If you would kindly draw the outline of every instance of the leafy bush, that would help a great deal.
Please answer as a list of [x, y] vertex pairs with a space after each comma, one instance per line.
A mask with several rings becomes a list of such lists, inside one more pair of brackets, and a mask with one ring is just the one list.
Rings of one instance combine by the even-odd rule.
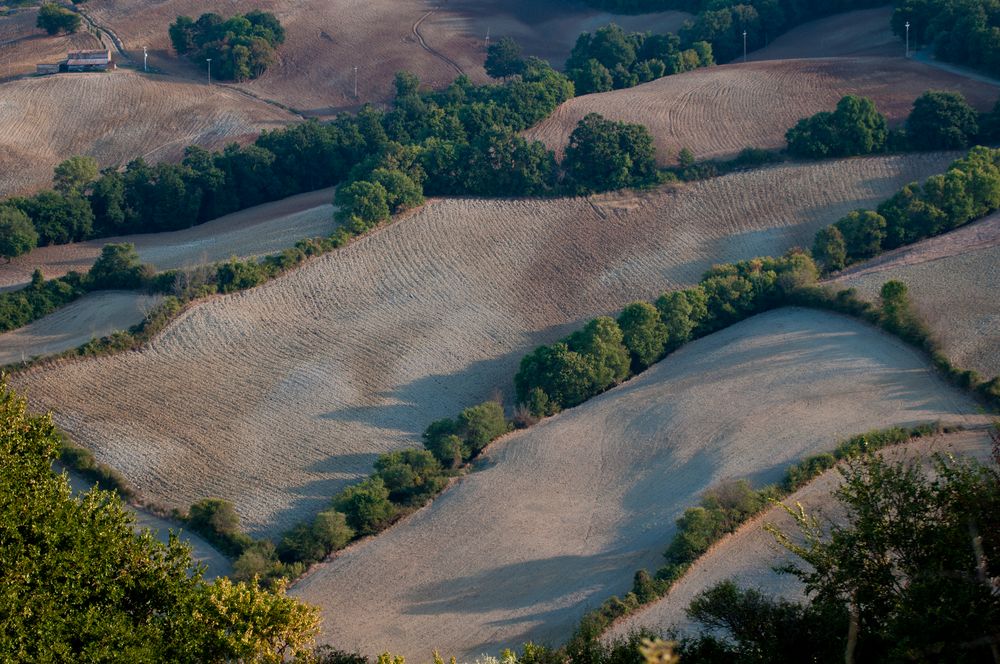
[[89, 271], [87, 277], [92, 289], [135, 289], [141, 287], [146, 281], [151, 270], [141, 264], [134, 246], [130, 243], [112, 243], [104, 246], [100, 255]]
[[574, 183], [585, 191], [598, 191], [650, 185], [656, 182], [658, 177], [655, 161], [655, 148], [649, 131], [644, 126], [606, 120], [594, 112], [582, 119], [571, 134], [563, 163], [563, 167]]
[[663, 322], [657, 308], [646, 302], [636, 302], [625, 307], [619, 316], [617, 321], [622, 332], [624, 345], [630, 351], [632, 371], [636, 373], [640, 372], [661, 358], [666, 348], [670, 335], [668, 328]]
[[969, 147], [979, 131], [977, 115], [960, 93], [927, 91], [916, 100], [906, 123], [906, 132], [912, 146], [917, 149], [929, 150], [944, 149], [964, 149]]
[[0, 332], [18, 328], [31, 322], [80, 297], [87, 292], [87, 287], [80, 275], [75, 272], [71, 272], [61, 278], [45, 281], [40, 271], [35, 269], [30, 285], [20, 290], [0, 293]]
[[863, 210], [853, 211], [833, 225], [841, 233], [848, 261], [855, 262], [868, 259], [880, 253], [882, 248], [882, 243], [886, 236], [886, 221], [882, 216], [875, 212]]
[[375, 533], [385, 527], [396, 514], [396, 508], [389, 499], [389, 491], [381, 477], [374, 476], [344, 490], [333, 499], [335, 509], [345, 514], [348, 525], [360, 535], [367, 535]]
[[75, 33], [80, 29], [81, 19], [79, 15], [52, 2], [45, 2], [40, 6], [35, 26], [45, 31], [50, 35], [56, 35], [60, 32]]
[[488, 401], [463, 410], [456, 420], [447, 419], [437, 420], [429, 425], [423, 435], [424, 447], [446, 468], [454, 468], [478, 455], [488, 444], [511, 430], [511, 425], [505, 418], [503, 409], [500, 403], [495, 401]]
[[190, 509], [186, 521], [191, 530], [201, 535], [214, 546], [227, 555], [237, 557], [252, 543], [252, 539], [240, 530], [240, 519], [231, 502], [217, 498], [207, 498], [194, 503]]
[[823, 265], [824, 271], [830, 272], [840, 270], [846, 265], [847, 251], [844, 236], [835, 224], [824, 228], [817, 232], [812, 251], [813, 257]]
[[878, 112], [872, 100], [852, 95], [841, 98], [834, 113], [822, 112], [801, 120], [785, 134], [789, 153], [796, 156], [813, 158], [840, 157], [871, 154], [885, 150], [888, 135], [886, 118]]
[[0, 255], [8, 262], [13, 258], [29, 252], [37, 246], [39, 237], [29, 217], [20, 210], [8, 205], [0, 205]]

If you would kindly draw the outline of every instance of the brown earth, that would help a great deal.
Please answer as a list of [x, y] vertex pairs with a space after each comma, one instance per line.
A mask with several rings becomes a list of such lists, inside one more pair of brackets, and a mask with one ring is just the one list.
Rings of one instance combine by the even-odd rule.
[[232, 499], [251, 533], [271, 535], [322, 508], [337, 490], [369, 473], [376, 454], [416, 443], [427, 424], [492, 396], [498, 388], [507, 393], [520, 358], [537, 344], [552, 341], [594, 315], [617, 311], [624, 303], [692, 283], [714, 262], [778, 254], [792, 246], [809, 244], [815, 231], [856, 207], [870, 206], [908, 182], [941, 171], [954, 157], [953, 153], [787, 165], [642, 193], [559, 200], [442, 200], [262, 287], [194, 306], [142, 351], [37, 368], [12, 378], [15, 387], [28, 390], [34, 407], [55, 409], [56, 422], [155, 502], [182, 508], [207, 495]]
[[988, 379], [1000, 375], [1000, 238], [1000, 214], [996, 214], [981, 221], [940, 236], [898, 250], [843, 272], [832, 281], [835, 286], [856, 288], [866, 299], [877, 301], [881, 286], [888, 280], [899, 280], [907, 284], [912, 299], [919, 313], [941, 343], [945, 355], [961, 368], [975, 370]]
[[578, 122], [588, 113], [596, 112], [610, 119], [644, 124], [653, 135], [661, 164], [675, 163], [678, 152], [686, 146], [699, 159], [732, 157], [745, 147], [776, 149], [785, 147], [784, 133], [802, 118], [824, 110], [832, 110], [843, 95], [854, 94], [872, 98], [893, 124], [901, 123], [909, 113], [914, 100], [928, 89], [959, 91], [980, 111], [990, 110], [1000, 94], [1000, 88], [902, 58], [849, 58], [753, 62], [706, 68], [664, 78], [629, 89], [582, 96], [564, 103], [547, 119], [525, 132], [526, 136], [543, 142], [561, 154]]
[[133, 291], [103, 291], [89, 294], [24, 327], [0, 334], [0, 366], [21, 362], [37, 356], [57, 353], [77, 347], [93, 339], [103, 337], [117, 330], [125, 330], [142, 321], [148, 311], [158, 303], [160, 297], [146, 295]]
[[[392, 98], [394, 73], [405, 70], [417, 74], [426, 84], [442, 88], [462, 71], [478, 82], [487, 80], [481, 64], [485, 56], [485, 28], [491, 28], [491, 38], [513, 35], [523, 39], [528, 53], [563, 60], [580, 32], [616, 19], [629, 25], [676, 29], [685, 15], [674, 11], [640, 18], [620, 17], [588, 9], [582, 2], [557, 2], [545, 7], [522, 0], [513, 2], [460, 0], [439, 2], [427, 0], [303, 0], [299, 2], [232, 0], [167, 0], [150, 5], [146, 0], [91, 0], [85, 10], [103, 25], [111, 27], [135, 59], [141, 61], [143, 45], [150, 48], [150, 65], [201, 80], [204, 74], [172, 53], [167, 28], [181, 14], [195, 16], [212, 10], [227, 16], [256, 9], [274, 12], [286, 29], [287, 39], [278, 52], [280, 62], [257, 80], [240, 85], [243, 89], [294, 108], [307, 115], [324, 116], [370, 101], [381, 102]], [[358, 66], [358, 96], [354, 95], [354, 66]]]
[[332, 202], [335, 188], [327, 188], [253, 207], [180, 231], [109, 237], [86, 242], [42, 247], [0, 266], [0, 291], [21, 288], [30, 281], [34, 270], [41, 269], [46, 279], [62, 276], [70, 271], [87, 272], [105, 245], [109, 243], [133, 243], [141, 260], [159, 270], [176, 269], [208, 264], [233, 257], [246, 258], [278, 252], [305, 238], [330, 235], [335, 227]]
[[684, 347], [645, 373], [614, 390], [494, 444], [479, 467], [427, 507], [385, 533], [353, 545], [313, 570], [292, 589], [295, 595], [324, 609], [322, 641], [370, 655], [386, 651], [425, 660], [435, 648], [462, 661], [529, 641], [556, 644], [566, 640], [584, 612], [611, 595], [627, 592], [636, 569], [657, 567], [679, 516], [707, 489], [726, 479], [750, 478], [757, 484], [778, 480], [787, 465], [804, 456], [831, 448], [837, 440], [859, 431], [939, 419], [981, 423], [977, 404], [944, 383], [919, 353], [901, 341], [852, 319], [816, 310], [783, 309], [755, 317]]
[[69, 50], [102, 48], [100, 40], [89, 32], [83, 30], [71, 35], [50, 36], [35, 26], [38, 13], [37, 8], [12, 9], [9, 14], [0, 16], [0, 81], [16, 76], [35, 73], [37, 63], [56, 63], [65, 59]]
[[891, 32], [890, 21], [893, 11], [891, 4], [884, 7], [847, 12], [803, 24], [781, 35], [767, 46], [751, 53], [749, 59], [756, 61], [767, 60], [781, 60], [803, 58], [877, 56], [897, 57], [905, 55], [905, 44]]
[[17, 80], [0, 85], [0, 195], [28, 192], [50, 185], [54, 166], [72, 155], [93, 155], [102, 167], [121, 165], [141, 156], [150, 162], [180, 158], [186, 146], [194, 144], [217, 149], [231, 142], [249, 142], [263, 129], [282, 127], [295, 118], [287, 113], [228, 89], [194, 84], [165, 77], [147, 76], [120, 69], [114, 72], [65, 74]]
[[[685, 615], [685, 609], [697, 594], [720, 582], [729, 579], [744, 587], [750, 587], [794, 601], [804, 599], [804, 588], [795, 577], [774, 571], [775, 567], [802, 562], [777, 543], [763, 525], [770, 524], [791, 535], [797, 533], [794, 521], [782, 507], [775, 506], [722, 540], [695, 562], [689, 571], [676, 583], [667, 596], [614, 625], [604, 636], [608, 639], [626, 636], [629, 632], [641, 628], [662, 632], [674, 626], [684, 631], [700, 629]], [[991, 440], [984, 431], [969, 431], [921, 439], [884, 451], [882, 455], [892, 460], [925, 459], [938, 452], [986, 460], [990, 456]], [[831, 469], [783, 501], [790, 508], [800, 503], [808, 512], [826, 520], [841, 522], [845, 515], [834, 496], [834, 491], [841, 485], [842, 477], [838, 469]]]

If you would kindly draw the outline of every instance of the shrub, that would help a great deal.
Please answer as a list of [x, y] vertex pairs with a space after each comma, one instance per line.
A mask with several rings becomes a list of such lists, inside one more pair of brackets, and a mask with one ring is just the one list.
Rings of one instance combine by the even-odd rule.
[[[343, 547], [354, 538], [355, 532], [347, 523], [347, 517], [337, 510], [325, 510], [316, 515], [312, 522], [299, 524], [285, 534], [275, 552], [282, 562], [290, 563], [301, 562], [308, 564], [321, 560], [330, 553]], [[249, 568], [253, 564], [257, 564], [252, 557], [245, 562], [244, 566]], [[266, 553], [254, 552], [253, 555], [265, 557]]]
[[74, 33], [78, 31], [81, 24], [81, 19], [79, 15], [52, 2], [46, 2], [41, 5], [36, 22], [36, 27], [44, 30], [50, 35], [55, 35], [63, 31], [67, 33]]
[[207, 498], [194, 503], [191, 507], [186, 521], [191, 529], [202, 536], [224, 553], [232, 557], [238, 557], [252, 542], [249, 536], [239, 530], [240, 524], [240, 519], [231, 502], [217, 498]]
[[500, 403], [496, 401], [488, 401], [475, 406], [467, 408], [460, 413], [457, 424], [459, 434], [463, 439], [469, 457], [475, 456], [488, 444], [511, 430], [511, 425], [506, 421], [503, 409]]
[[927, 91], [916, 100], [906, 123], [906, 132], [912, 146], [917, 149], [926, 150], [967, 148], [979, 131], [977, 115], [960, 93]]
[[0, 205], [0, 255], [8, 262], [13, 258], [29, 252], [37, 246], [39, 236], [28, 216], [18, 209], [7, 205]]
[[839, 270], [845, 266], [847, 257], [845, 240], [840, 230], [835, 226], [831, 225], [817, 232], [813, 248], [813, 257], [822, 264], [825, 271], [829, 272]]
[[633, 372], [640, 372], [661, 358], [669, 338], [669, 331], [661, 319], [660, 313], [655, 306], [645, 302], [636, 302], [625, 307], [618, 318], [618, 324], [622, 331], [623, 343], [630, 353]]
[[430, 451], [419, 449], [407, 449], [381, 455], [375, 463], [375, 475], [382, 480], [389, 493], [389, 499], [394, 503], [405, 506], [422, 504], [430, 497], [438, 493], [447, 483], [441, 465]]
[[886, 221], [882, 216], [875, 212], [864, 210], [858, 210], [850, 213], [835, 224], [836, 229], [842, 234], [848, 261], [855, 262], [870, 258], [880, 253], [883, 241], [886, 236]]
[[374, 476], [344, 490], [334, 498], [334, 508], [345, 514], [348, 525], [360, 535], [374, 534], [386, 526], [396, 513], [396, 509], [389, 499], [389, 491], [381, 477]]
[[100, 256], [95, 262], [89, 271], [87, 277], [92, 289], [134, 289], [142, 287], [151, 271], [141, 264], [134, 246], [130, 243], [112, 243], [104, 246]]

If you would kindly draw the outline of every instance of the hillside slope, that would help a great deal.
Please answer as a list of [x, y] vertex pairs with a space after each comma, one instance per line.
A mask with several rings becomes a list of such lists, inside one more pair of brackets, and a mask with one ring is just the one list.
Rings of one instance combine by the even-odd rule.
[[618, 388], [494, 444], [480, 468], [401, 525], [352, 546], [316, 568], [293, 588], [294, 594], [325, 609], [322, 641], [370, 655], [387, 650], [413, 658], [426, 658], [435, 647], [464, 661], [526, 642], [563, 643], [583, 613], [612, 594], [627, 592], [636, 569], [657, 567], [679, 516], [708, 488], [729, 478], [748, 478], [761, 483], [778, 480], [787, 465], [805, 455], [829, 449], [838, 439], [861, 430], [939, 419], [977, 422], [976, 404], [942, 382], [917, 351], [875, 329], [839, 315], [809, 310], [784, 309], [760, 315], [684, 347], [645, 373]]
[[616, 311], [629, 301], [695, 282], [712, 263], [781, 253], [793, 246], [810, 244], [815, 230], [853, 209], [883, 199], [905, 183], [943, 169], [954, 155], [936, 154], [782, 166], [642, 193], [559, 200], [441, 200], [265, 286], [194, 306], [142, 351], [41, 368], [13, 378], [14, 386], [28, 390], [35, 408], [53, 408], [56, 421], [155, 502], [183, 508], [208, 495], [232, 499], [251, 532], [269, 535], [319, 510], [338, 489], [368, 473], [376, 454], [416, 442], [428, 423], [508, 389], [521, 356], [539, 343], [552, 341], [593, 315]]
[[567, 144], [571, 133], [583, 116], [595, 112], [611, 119], [644, 124], [653, 135], [661, 164], [674, 163], [681, 148], [689, 148], [698, 159], [730, 157], [747, 147], [775, 149], [785, 147], [784, 133], [800, 119], [824, 110], [832, 110], [843, 95], [854, 94], [870, 97], [893, 124], [900, 122], [909, 114], [914, 100], [928, 89], [960, 91], [977, 110], [988, 111], [996, 101], [1000, 88], [901, 58], [852, 57], [741, 63], [701, 69], [664, 78], [628, 89], [577, 97], [561, 105], [553, 115], [524, 133], [560, 153]]

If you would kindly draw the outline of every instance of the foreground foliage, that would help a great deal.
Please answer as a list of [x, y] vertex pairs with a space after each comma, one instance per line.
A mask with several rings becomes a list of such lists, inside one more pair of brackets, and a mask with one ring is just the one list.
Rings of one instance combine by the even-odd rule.
[[51, 465], [60, 443], [50, 417], [27, 415], [25, 401], [13, 393], [4, 382], [0, 384], [0, 626], [0, 659], [7, 661], [68, 661], [197, 662], [255, 661], [279, 662], [308, 646], [319, 625], [316, 610], [284, 596], [282, 588], [266, 592], [253, 583], [234, 584], [224, 578], [210, 584], [201, 579], [202, 570], [192, 567], [189, 548], [172, 535], [169, 545], [158, 542], [149, 533], [133, 534], [131, 517], [115, 494], [96, 488], [74, 499], [66, 477], [53, 475]]

